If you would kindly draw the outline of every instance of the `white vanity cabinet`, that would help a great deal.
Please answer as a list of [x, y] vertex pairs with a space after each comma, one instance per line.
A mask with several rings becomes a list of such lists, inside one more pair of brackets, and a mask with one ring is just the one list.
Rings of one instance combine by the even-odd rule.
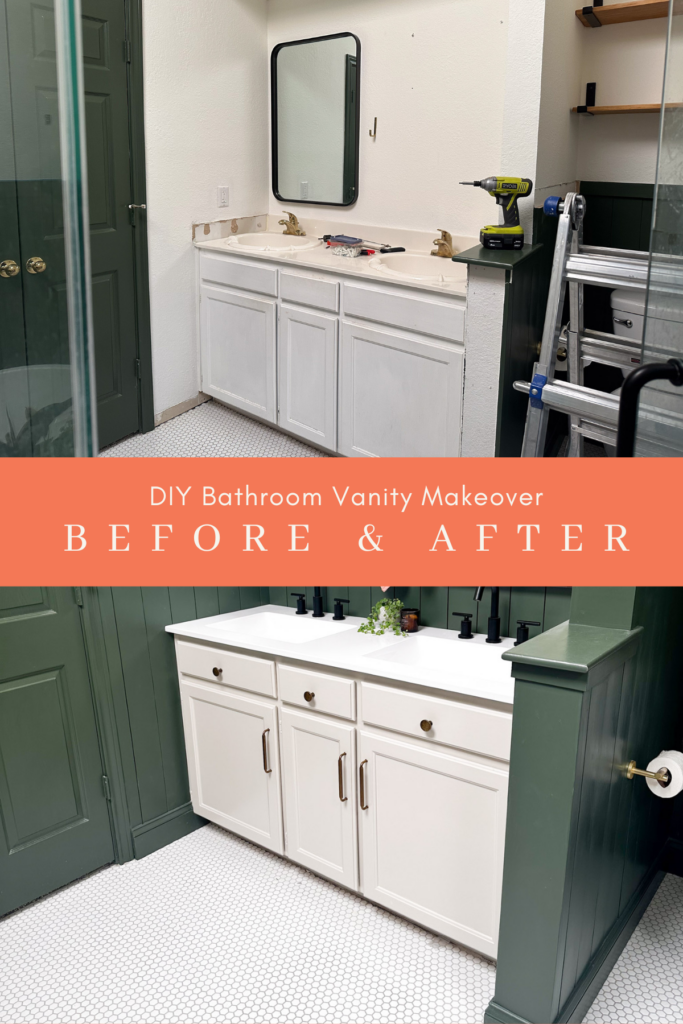
[[364, 801], [360, 817], [363, 894], [371, 900], [492, 957], [496, 956], [501, 892], [507, 798], [508, 765], [485, 765], [429, 746], [361, 730], [359, 734], [359, 761]]
[[360, 282], [364, 272], [323, 272], [274, 258], [237, 256], [225, 251], [198, 249], [200, 312], [201, 390], [218, 400], [267, 421], [330, 452], [365, 457], [456, 456], [460, 454], [464, 365], [465, 301], [464, 295], [389, 283], [376, 275]]
[[276, 708], [273, 703], [246, 697], [214, 684], [205, 684], [181, 677], [181, 698], [192, 804], [197, 813], [218, 824], [279, 854], [283, 853], [279, 747]]
[[512, 714], [502, 706], [385, 680], [361, 679], [325, 667], [189, 641], [175, 637], [193, 808], [197, 813], [344, 886], [420, 924], [491, 957], [496, 957], [501, 894]]

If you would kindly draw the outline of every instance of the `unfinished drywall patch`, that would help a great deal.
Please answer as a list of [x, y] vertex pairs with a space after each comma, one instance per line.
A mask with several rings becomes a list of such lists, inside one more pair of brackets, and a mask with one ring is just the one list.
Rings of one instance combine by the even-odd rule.
[[545, 196], [559, 191], [561, 195], [574, 185], [576, 177], [579, 121], [570, 108], [577, 103], [581, 73], [583, 28], [575, 14], [577, 0], [554, 0], [547, 5], [543, 37], [543, 54], [540, 109], [538, 131], [539, 136], [536, 190], [536, 206], [541, 205]]
[[[527, 170], [500, 166], [507, 51], [508, 0], [380, 0], [268, 0], [268, 41], [270, 50], [279, 42], [347, 31], [357, 34], [362, 44], [360, 198], [352, 208], [333, 210], [334, 220], [341, 224], [353, 222], [421, 230], [443, 228], [460, 235], [478, 235], [482, 224], [498, 218], [491, 199], [479, 190], [462, 188], [458, 182], [504, 172], [526, 174]], [[300, 205], [301, 217], [320, 217], [315, 207]], [[270, 213], [279, 213], [282, 207], [270, 193]], [[368, 137], [375, 117], [379, 118], [377, 140]], [[543, 0], [523, 0], [527, 3], [543, 4]]]
[[151, 315], [155, 413], [162, 416], [164, 411], [194, 398], [199, 390], [196, 296], [192, 223], [213, 221], [222, 215], [217, 206], [217, 186], [230, 186], [230, 217], [252, 216], [267, 207], [268, 155], [267, 131], [268, 83], [266, 0], [143, 0], [146, 147]]

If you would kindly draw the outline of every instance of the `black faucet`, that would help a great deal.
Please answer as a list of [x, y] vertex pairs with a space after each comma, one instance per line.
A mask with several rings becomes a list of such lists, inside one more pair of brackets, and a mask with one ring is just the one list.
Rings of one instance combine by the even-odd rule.
[[529, 639], [530, 633], [529, 626], [539, 626], [542, 624], [538, 621], [526, 620], [518, 620], [517, 638], [514, 646], [517, 646], [528, 641]]
[[[491, 613], [488, 620], [487, 643], [501, 643], [500, 629], [499, 602], [499, 587], [491, 587]], [[475, 589], [474, 600], [481, 603], [485, 587], [479, 587]]]
[[345, 618], [343, 606], [345, 604], [349, 605], [351, 600], [334, 598], [334, 608], [333, 621], [343, 621]]
[[472, 621], [473, 613], [461, 613], [453, 611], [452, 615], [460, 617], [462, 619], [461, 626], [461, 630], [458, 636], [461, 639], [471, 639], [475, 637], [472, 631]]
[[306, 603], [306, 598], [305, 594], [297, 593], [292, 593], [291, 596], [297, 597], [297, 607], [296, 614], [299, 615], [307, 614]]
[[314, 587], [313, 608], [312, 617], [316, 618], [319, 617], [324, 617], [322, 592], [322, 588], [318, 587]]

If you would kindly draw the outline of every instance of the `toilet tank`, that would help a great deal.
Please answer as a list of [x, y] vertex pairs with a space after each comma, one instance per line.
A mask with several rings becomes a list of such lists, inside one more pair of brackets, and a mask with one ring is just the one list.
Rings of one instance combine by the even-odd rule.
[[614, 334], [641, 342], [643, 337], [645, 313], [645, 291], [637, 291], [633, 289], [617, 289], [612, 292], [611, 297], [613, 328]]

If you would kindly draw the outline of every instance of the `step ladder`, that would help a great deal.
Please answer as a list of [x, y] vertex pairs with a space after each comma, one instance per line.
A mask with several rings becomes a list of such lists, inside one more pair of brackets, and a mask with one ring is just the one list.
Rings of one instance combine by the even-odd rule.
[[[584, 284], [590, 284], [610, 288], [624, 287], [646, 290], [648, 277], [649, 253], [636, 251], [587, 246], [583, 244], [583, 222], [586, 206], [584, 196], [569, 192], [564, 200], [554, 197], [546, 201], [543, 211], [550, 215], [560, 215], [543, 333], [538, 361], [531, 382], [516, 381], [512, 387], [530, 397], [521, 457], [544, 457], [549, 411], [554, 409], [568, 415], [570, 427], [568, 457], [582, 457], [584, 437], [616, 446], [619, 396], [584, 387], [584, 367], [593, 361], [633, 371], [641, 363], [642, 342], [584, 328]], [[558, 354], [565, 347], [567, 379], [556, 378]], [[562, 322], [567, 288], [569, 292], [569, 322], [564, 326]]]

